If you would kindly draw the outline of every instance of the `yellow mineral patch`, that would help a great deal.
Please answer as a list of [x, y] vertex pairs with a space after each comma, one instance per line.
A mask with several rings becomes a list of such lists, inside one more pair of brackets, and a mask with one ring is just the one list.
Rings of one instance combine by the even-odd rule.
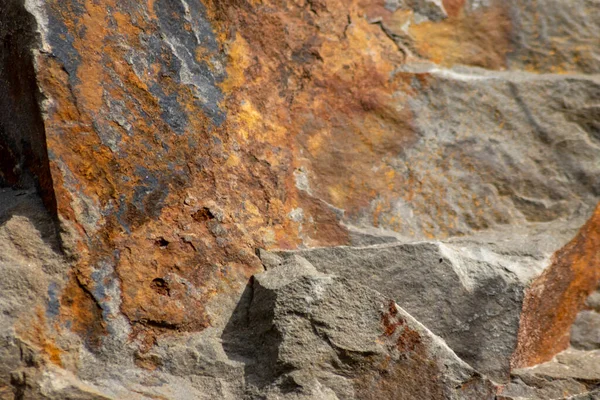
[[234, 167], [239, 165], [240, 163], [240, 158], [235, 154], [230, 154], [227, 160], [226, 165], [226, 166], [230, 167]]
[[219, 85], [225, 95], [238, 88], [244, 84], [246, 79], [244, 74], [246, 69], [250, 66], [249, 56], [251, 52], [245, 39], [238, 33], [236, 33], [235, 38], [228, 47], [227, 78]]
[[308, 150], [312, 156], [316, 156], [318, 152], [322, 150], [323, 144], [329, 134], [326, 130], [320, 130], [308, 138], [307, 145]]
[[461, 13], [439, 22], [424, 22], [417, 24], [411, 22], [409, 30], [410, 35], [414, 40], [414, 44], [419, 56], [445, 66], [451, 66], [459, 64], [469, 65], [492, 69], [506, 69], [506, 56], [510, 49], [511, 22], [505, 8], [499, 7], [485, 8], [469, 14]]
[[252, 105], [249, 101], [245, 100], [241, 104], [238, 112], [236, 116], [234, 117], [238, 123], [238, 129], [237, 131], [241, 139], [245, 142], [252, 136], [253, 141], [256, 139], [254, 133], [258, 131], [258, 129], [261, 124], [262, 120], [262, 116]]
[[50, 329], [47, 325], [43, 307], [38, 305], [35, 310], [35, 316], [28, 315], [26, 319], [19, 320], [16, 325], [16, 332], [18, 337], [28, 343], [40, 349], [43, 355], [52, 363], [60, 367], [63, 367], [61, 356], [63, 352], [54, 341], [52, 337], [55, 333], [49, 333]]

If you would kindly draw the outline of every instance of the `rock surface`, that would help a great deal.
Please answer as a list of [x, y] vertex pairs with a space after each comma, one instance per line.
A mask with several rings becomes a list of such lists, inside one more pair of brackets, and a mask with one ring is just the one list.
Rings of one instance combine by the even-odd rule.
[[594, 396], [595, 372], [575, 366], [596, 359], [598, 295], [587, 298], [600, 280], [600, 67], [600, 2], [596, 0], [525, 2], [514, 0], [299, 0], [294, 2], [199, 0], [0, 0], [0, 271], [0, 398], [94, 399], [385, 398], [492, 398], [496, 396]]
[[588, 350], [600, 349], [600, 313], [593, 311], [584, 310], [578, 314], [577, 319], [576, 319], [571, 331], [571, 342], [573, 346], [581, 349]]
[[595, 291], [587, 298], [586, 305], [592, 310], [584, 310], [579, 313], [572, 327], [571, 336], [571, 347], [555, 356], [552, 360], [532, 367], [516, 369], [511, 372], [511, 381], [498, 391], [498, 400], [535, 399], [596, 399], [600, 397], [600, 371], [599, 346], [593, 342], [597, 339], [597, 332], [594, 328], [594, 312], [599, 291]]
[[[320, 248], [279, 253], [284, 257], [293, 257], [297, 254], [307, 259], [321, 272], [335, 274], [362, 282], [390, 297], [436, 334], [442, 337], [461, 358], [479, 370], [500, 381], [508, 379], [510, 367], [540, 359], [564, 349], [568, 343], [569, 330], [588, 293], [593, 290], [599, 278], [597, 251], [590, 251], [591, 258], [584, 261], [579, 270], [572, 269], [560, 259], [568, 256], [570, 247], [583, 245], [593, 249], [599, 248], [599, 212], [569, 243], [579, 224], [547, 223], [524, 227], [518, 233], [507, 231], [481, 232], [475, 237], [462, 237], [440, 242], [429, 241], [356, 247]], [[583, 337], [593, 341], [594, 333], [582, 332]], [[567, 307], [564, 303], [567, 297], [577, 303]], [[560, 318], [556, 317], [557, 309], [561, 309]], [[585, 314], [580, 314], [578, 320], [583, 319]]]
[[247, 364], [247, 383], [268, 393], [267, 398], [278, 398], [284, 393], [297, 393], [298, 398], [390, 399], [397, 398], [413, 399], [428, 398], [466, 399], [471, 398], [494, 399], [495, 387], [455, 355], [445, 343], [398, 306], [377, 292], [344, 278], [318, 273], [312, 265], [300, 257], [291, 257], [277, 267], [254, 277], [250, 304], [241, 308], [242, 315], [237, 316], [241, 322], [233, 323], [225, 332], [225, 349], [254, 360]]
[[526, 369], [518, 369], [513, 371], [513, 381], [501, 393], [500, 399], [517, 399], [521, 398], [532, 399], [558, 399], [572, 396], [583, 395], [596, 389], [600, 383], [600, 351], [584, 351], [569, 349], [557, 355], [554, 360]]
[[571, 345], [577, 349], [588, 350], [596, 350], [600, 349], [600, 288], [588, 297], [585, 303], [585, 309], [579, 313], [571, 329]]

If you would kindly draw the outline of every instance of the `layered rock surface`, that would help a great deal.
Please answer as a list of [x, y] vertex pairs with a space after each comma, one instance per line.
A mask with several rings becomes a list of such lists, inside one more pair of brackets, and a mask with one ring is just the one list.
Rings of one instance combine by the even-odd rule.
[[[526, 227], [517, 233], [510, 231], [481, 232], [475, 237], [462, 237], [440, 242], [429, 241], [356, 247], [323, 248], [280, 253], [284, 257], [299, 255], [311, 262], [319, 271], [357, 280], [394, 299], [416, 318], [447, 341], [460, 357], [476, 368], [500, 381], [507, 380], [511, 366], [527, 365], [565, 348], [568, 343], [569, 329], [582, 305], [581, 294], [593, 290], [600, 276], [592, 269], [598, 262], [597, 252], [591, 251], [592, 257], [584, 262], [583, 271], [571, 270], [561, 258], [569, 258], [569, 248], [582, 245], [598, 249], [599, 215], [597, 211], [592, 219], [571, 242], [566, 244], [576, 233], [578, 224], [549, 223]], [[567, 307], [565, 299], [575, 302]]]
[[493, 399], [495, 392], [495, 386], [458, 358], [446, 344], [397, 305], [377, 292], [344, 278], [319, 273], [310, 263], [299, 257], [286, 260], [276, 267], [254, 277], [251, 298], [247, 307], [242, 307], [224, 334], [224, 344], [230, 353], [239, 354], [254, 361], [247, 363], [247, 384], [267, 392], [267, 398], [276, 398], [296, 389], [298, 398], [348, 398], [365, 399], [404, 398]]
[[560, 366], [595, 361], [597, 315], [584, 303], [600, 279], [600, 171], [600, 3], [596, 0], [527, 2], [485, 0], [314, 0], [294, 2], [197, 0], [0, 0], [0, 267], [4, 278], [1, 285], [0, 394], [2, 398], [98, 399], [193, 398], [461, 398], [593, 396], [597, 378], [590, 369]]

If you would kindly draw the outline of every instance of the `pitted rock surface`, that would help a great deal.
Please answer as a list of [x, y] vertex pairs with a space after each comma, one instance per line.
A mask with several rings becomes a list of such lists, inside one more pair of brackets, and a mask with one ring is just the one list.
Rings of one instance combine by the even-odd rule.
[[298, 399], [407, 398], [474, 399], [500, 397], [597, 396], [595, 376], [587, 366], [597, 350], [598, 295], [591, 295], [600, 280], [600, 4], [599, 0], [547, 1], [455, 0], [143, 0], [0, 0], [0, 306], [0, 398], [12, 399]]

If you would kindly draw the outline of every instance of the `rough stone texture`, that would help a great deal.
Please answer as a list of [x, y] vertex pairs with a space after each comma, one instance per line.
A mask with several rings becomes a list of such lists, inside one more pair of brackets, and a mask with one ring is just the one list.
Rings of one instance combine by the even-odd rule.
[[600, 38], [597, 33], [600, 28], [600, 9], [598, 0], [577, 0], [570, 2], [566, 2], [558, 0], [551, 0], [542, 2], [526, 2], [512, 1], [510, 10], [511, 18], [515, 33], [513, 34], [514, 48], [509, 57], [509, 67], [537, 71], [544, 71], [560, 73], [573, 72], [596, 73], [600, 72]]
[[304, 259], [296, 257], [283, 261], [281, 265], [254, 277], [250, 303], [242, 306], [236, 321], [225, 330], [225, 347], [230, 352], [255, 361], [246, 364], [248, 384], [268, 393], [267, 398], [276, 398], [283, 393], [297, 393], [298, 398], [329, 399], [419, 399], [423, 398], [442, 399], [494, 399], [495, 387], [457, 357], [445, 343], [390, 300], [375, 291], [343, 278], [319, 273]]
[[588, 308], [597, 312], [600, 312], [600, 289], [598, 289], [590, 295], [587, 299], [585, 304], [587, 308]]
[[[600, 377], [598, 345], [594, 345], [594, 341], [597, 337], [597, 331], [592, 327], [594, 319], [589, 313], [596, 313], [592, 310], [584, 310], [579, 313], [571, 331], [571, 343], [572, 347], [559, 354], [550, 361], [533, 367], [516, 369], [511, 372], [511, 381], [499, 389], [497, 399], [502, 400], [531, 399], [595, 399], [599, 398]], [[590, 295], [586, 301], [587, 306], [593, 305], [597, 297], [598, 290]]]
[[[598, 270], [599, 227], [600, 215], [597, 211], [593, 219], [569, 242], [579, 224], [551, 223], [533, 225], [518, 232], [483, 232], [474, 237], [463, 237], [441, 242], [426, 241], [413, 243], [389, 244], [361, 247], [343, 247], [314, 249], [280, 253], [284, 257], [299, 254], [314, 264], [319, 271], [358, 280], [390, 297], [447, 342], [460, 357], [481, 371], [499, 380], [507, 380], [511, 362], [516, 365], [529, 363], [532, 356], [535, 360], [554, 355], [568, 345], [569, 330], [588, 294], [600, 277]], [[588, 254], [591, 259], [581, 261], [581, 266], [561, 260], [572, 253], [571, 247], [586, 246], [591, 250], [579, 253]], [[582, 268], [572, 272], [569, 268]]]
[[574, 347], [587, 350], [600, 349], [600, 313], [590, 310], [585, 310], [579, 313], [571, 330], [571, 342]]
[[[14, 190], [5, 188], [0, 190], [0, 274], [2, 278], [0, 282], [1, 301], [0, 306], [0, 398], [8, 398], [28, 389], [21, 378], [28, 371], [35, 371], [47, 360], [51, 362], [59, 362], [59, 351], [57, 338], [46, 323], [48, 317], [57, 313], [59, 305], [56, 297], [60, 292], [68, 267], [58, 249], [58, 242], [54, 224], [34, 190]], [[40, 346], [31, 348], [32, 342]], [[26, 325], [19, 321], [30, 321]], [[30, 329], [30, 322], [36, 329]]]
[[411, 237], [422, 236], [426, 238], [462, 235], [510, 224], [514, 226], [530, 222], [546, 222], [569, 217], [595, 205], [600, 194], [598, 154], [600, 148], [596, 129], [581, 129], [581, 121], [598, 119], [594, 110], [577, 122], [574, 114], [583, 112], [600, 97], [600, 79], [574, 76], [566, 80], [546, 75], [529, 75], [518, 73], [494, 73], [467, 69], [440, 71], [438, 67], [424, 66], [410, 70], [423, 72], [427, 87], [423, 94], [410, 102], [416, 114], [415, 121], [421, 138], [398, 161], [397, 173], [409, 179], [404, 198], [396, 199], [390, 204], [378, 202], [372, 205], [380, 210], [378, 223]]
[[[500, 399], [557, 399], [580, 395], [584, 396], [600, 386], [600, 351], [585, 351], [570, 349], [557, 355], [553, 361], [545, 363], [526, 369], [518, 369], [513, 372], [513, 381], [501, 392]], [[588, 394], [593, 400], [597, 394]]]
[[[437, 1], [414, 1], [413, 9], [398, 7], [411, 2], [390, 1], [385, 3], [385, 8], [375, 2], [368, 9], [368, 16], [373, 20], [381, 21], [382, 25], [408, 58], [425, 58], [443, 66], [467, 65], [496, 70], [504, 69], [559, 73], [583, 73], [596, 74], [600, 69], [599, 38], [596, 32], [600, 29], [598, 0], [577, 0], [569, 1], [553, 0], [524, 2], [517, 0], [500, 1], [490, 0], [443, 0], [443, 11], [439, 9]], [[437, 15], [424, 15], [423, 8], [428, 6], [430, 10], [438, 8]], [[438, 20], [444, 11], [449, 18]], [[385, 9], [396, 11], [389, 14]]]
[[[222, 346], [234, 334], [241, 305], [250, 304], [247, 282], [270, 261], [257, 257], [256, 250], [379, 245], [365, 264], [340, 266], [327, 305], [343, 299], [353, 305], [348, 315], [367, 315], [373, 322], [364, 326], [366, 344], [381, 327], [372, 308], [384, 298], [394, 300], [420, 322], [398, 311], [421, 335], [437, 343], [421, 324], [446, 339], [457, 355], [495, 378], [507, 378], [509, 365], [519, 369], [548, 361], [567, 346], [569, 329], [600, 276], [600, 211], [593, 211], [600, 197], [600, 4], [597, 0], [547, 1], [453, 0], [235, 0], [0, 0], [0, 266], [6, 278], [0, 285], [0, 396], [8, 398], [203, 398], [282, 397], [345, 398], [344, 387], [399, 397], [387, 383], [398, 381], [403, 359], [383, 341], [367, 367], [327, 363], [317, 368], [293, 357], [301, 351], [287, 341], [281, 361], [298, 366], [298, 373], [265, 370], [264, 385], [246, 381], [255, 359], [237, 359], [237, 350]], [[404, 281], [391, 282], [385, 268], [405, 271], [408, 264], [415, 287], [405, 287], [407, 301], [393, 293]], [[437, 294], [446, 296], [444, 318], [432, 319], [430, 310], [404, 305], [439, 301]], [[403, 254], [406, 265], [389, 260], [376, 271], [373, 267], [391, 249], [412, 249], [414, 256]], [[383, 357], [391, 357], [391, 378], [373, 386]], [[294, 303], [252, 312], [266, 325], [270, 315], [299, 305]], [[354, 384], [315, 380], [324, 368]], [[276, 328], [293, 338], [293, 324], [282, 314]], [[424, 387], [457, 397], [454, 386]], [[265, 355], [279, 360], [274, 344], [264, 343]], [[305, 331], [306, 344], [318, 342], [319, 332]], [[316, 315], [295, 315], [307, 329]], [[427, 347], [423, 353], [432, 365], [441, 361]], [[295, 285], [320, 279], [317, 275], [299, 277]], [[463, 333], [478, 332], [470, 349]], [[330, 254], [356, 251], [343, 247], [326, 251]], [[578, 344], [595, 339], [576, 333]], [[472, 371], [450, 355], [461, 371]], [[282, 287], [277, 295], [294, 297]]]
[[517, 348], [511, 362], [513, 367], [531, 366], [550, 359], [558, 350], [567, 346], [569, 341], [569, 329], [575, 318], [577, 310], [584, 306], [587, 296], [594, 291], [599, 281], [598, 270], [600, 263], [600, 209], [599, 205], [589, 221], [581, 228], [576, 237], [553, 255], [552, 264], [527, 290], [521, 317]]

